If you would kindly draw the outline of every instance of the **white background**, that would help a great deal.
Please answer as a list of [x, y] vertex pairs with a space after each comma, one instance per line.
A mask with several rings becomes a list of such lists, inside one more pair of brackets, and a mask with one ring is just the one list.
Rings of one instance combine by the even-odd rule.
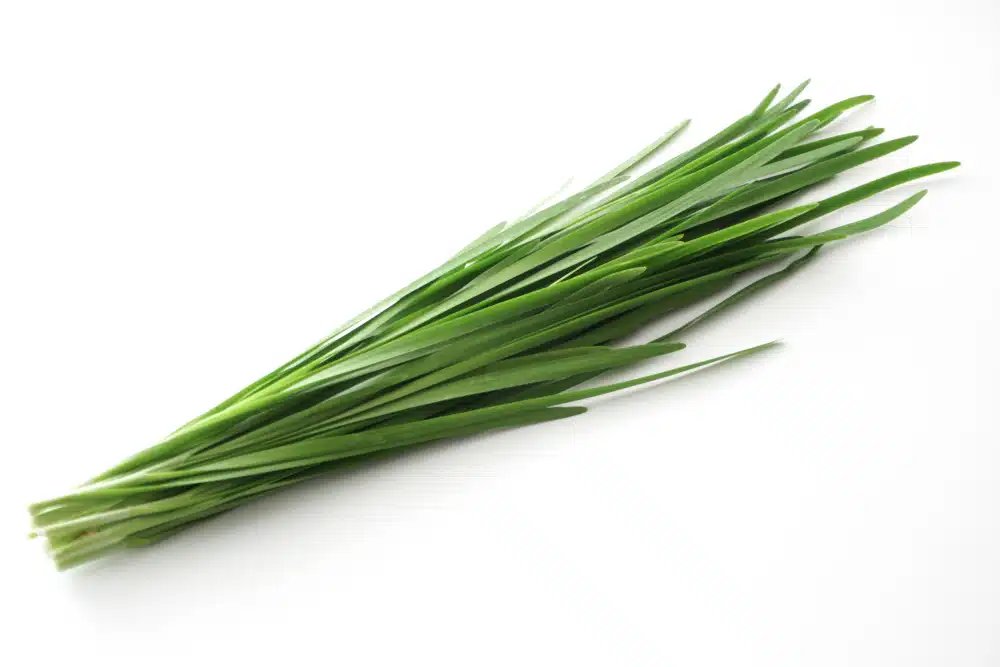
[[[779, 2], [230, 3], [5, 2], [0, 13], [0, 183], [3, 405], [1, 651], [10, 665], [392, 664], [976, 667], [1000, 664], [1000, 424], [997, 419], [1000, 323], [996, 209], [1000, 10], [995, 0]], [[808, 76], [817, 106], [869, 91], [879, 98], [840, 127], [886, 126], [886, 138], [921, 133], [915, 146], [839, 179], [838, 189], [916, 163], [958, 158], [964, 167], [926, 182], [932, 193], [907, 217], [871, 237], [828, 248], [811, 268], [690, 336], [689, 360], [781, 337], [788, 344], [775, 351], [669, 384], [600, 402], [583, 418], [423, 450], [295, 489], [205, 524], [161, 545], [59, 575], [27, 534], [26, 503], [57, 493], [151, 442], [315, 341], [339, 323], [442, 260], [488, 226], [520, 212], [573, 176], [583, 184], [687, 116], [695, 119], [684, 146], [744, 114], [777, 80], [792, 86]], [[895, 190], [817, 227], [857, 219], [918, 189]]]

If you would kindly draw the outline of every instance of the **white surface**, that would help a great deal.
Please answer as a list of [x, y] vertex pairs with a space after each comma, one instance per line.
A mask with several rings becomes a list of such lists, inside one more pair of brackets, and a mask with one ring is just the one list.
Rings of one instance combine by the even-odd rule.
[[[0, 19], [0, 217], [3, 221], [3, 556], [3, 664], [145, 665], [202, 664], [634, 664], [702, 666], [986, 666], [1000, 663], [1000, 427], [997, 416], [1000, 322], [998, 308], [996, 184], [1000, 9], [994, 0], [707, 3], [224, 3], [4, 2]], [[439, 261], [491, 224], [531, 205], [571, 175], [586, 182], [684, 117], [694, 117], [689, 143], [745, 112], [776, 80], [792, 85], [809, 75], [817, 106], [867, 91], [880, 98], [845, 126], [885, 125], [888, 137], [921, 133], [918, 144], [840, 180], [839, 187], [922, 162], [960, 158], [963, 169], [926, 182], [932, 193], [908, 217], [870, 238], [829, 249], [809, 270], [691, 337], [690, 359], [780, 337], [789, 343], [777, 351], [664, 386], [601, 402], [585, 417], [417, 452], [334, 479], [318, 481], [204, 524], [165, 544], [62, 575], [52, 570], [36, 543], [24, 541], [26, 502], [58, 492], [152, 441], [308, 345], [345, 319]], [[918, 189], [907, 186], [877, 199], [882, 207]]]

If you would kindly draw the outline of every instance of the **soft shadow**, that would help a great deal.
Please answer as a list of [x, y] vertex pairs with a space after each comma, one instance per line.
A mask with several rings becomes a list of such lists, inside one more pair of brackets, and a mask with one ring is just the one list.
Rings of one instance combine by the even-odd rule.
[[[249, 597], [269, 586], [303, 586], [303, 573], [329, 564], [338, 545], [364, 544], [384, 522], [379, 517], [392, 519], [391, 485], [398, 483], [398, 472], [417, 467], [429, 457], [448, 455], [454, 448], [481, 445], [489, 438], [513, 438], [499, 430], [472, 437], [435, 442], [367, 456], [345, 462], [339, 469], [261, 498], [202, 522], [151, 547], [126, 550], [65, 573], [73, 599], [98, 623], [132, 625], [153, 623], [190, 605], [210, 605], [233, 592]], [[752, 360], [746, 356], [666, 380], [590, 401], [596, 409], [615, 409], [617, 402], [636, 392], [662, 391], [676, 383], [711, 382]], [[511, 441], [497, 442], [497, 456], [515, 455], [509, 450]], [[546, 440], [531, 438], [532, 452]], [[533, 456], [526, 448], [518, 448], [518, 456]], [[535, 427], [560, 428], [559, 423]], [[160, 601], [173, 601], [159, 608]]]

